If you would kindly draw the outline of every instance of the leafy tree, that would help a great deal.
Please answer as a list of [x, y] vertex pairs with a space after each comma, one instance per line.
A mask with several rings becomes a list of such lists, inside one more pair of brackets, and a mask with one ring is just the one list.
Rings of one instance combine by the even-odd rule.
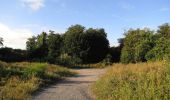
[[40, 61], [45, 60], [46, 60], [46, 59], [48, 55], [48, 49], [47, 38], [47, 34], [44, 32], [41, 33], [41, 34], [36, 37], [33, 36], [32, 38], [29, 38], [27, 42], [26, 41], [28, 54], [29, 59], [39, 59]]
[[50, 34], [48, 36], [48, 52], [49, 50], [48, 54], [48, 58], [49, 62], [54, 63], [55, 63], [56, 58], [60, 56], [61, 52], [62, 45], [63, 43], [62, 36], [59, 34], [54, 34], [54, 31], [50, 31]]
[[158, 30], [157, 33], [160, 34], [165, 37], [169, 39], [170, 39], [170, 25], [167, 23], [164, 24], [158, 27], [160, 28]]
[[85, 29], [86, 28], [80, 25], [75, 25], [70, 27], [69, 27], [65, 34], [64, 35], [64, 52], [70, 55], [71, 56], [80, 57], [81, 47], [82, 36], [83, 36]]
[[163, 60], [166, 56], [170, 55], [170, 40], [165, 38], [166, 37], [162, 37], [157, 40], [156, 41], [155, 45], [152, 50], [149, 51], [146, 56], [147, 60]]
[[68, 30], [64, 35], [64, 53], [66, 53], [71, 56], [74, 57], [80, 58], [85, 63], [92, 63], [100, 61], [104, 59], [108, 52], [109, 47], [109, 43], [107, 39], [107, 34], [106, 34], [104, 29], [96, 29], [90, 28], [86, 30], [85, 27], [84, 27], [80, 25], [75, 25], [68, 28]]
[[82, 55], [84, 55], [80, 58], [82, 58], [84, 62], [89, 63], [93, 63], [98, 62], [103, 60], [109, 52], [109, 43], [107, 38], [107, 34], [105, 33], [104, 29], [95, 29], [89, 28], [91, 29], [86, 30], [85, 33], [83, 41], [84, 40], [82, 47], [83, 45], [82, 49], [83, 47]]
[[147, 52], [151, 49], [152, 49], [153, 45], [153, 31], [148, 30], [150, 29], [145, 29], [141, 30], [141, 29], [134, 30], [130, 29], [132, 30], [127, 31], [126, 35], [125, 33], [124, 46], [122, 50], [121, 57], [121, 62], [124, 63], [130, 63], [141, 62], [146, 61], [146, 60], [145, 56]]
[[34, 37], [28, 38], [28, 39], [26, 43], [26, 47], [28, 54], [29, 55], [27, 55], [29, 60], [30, 60], [35, 57], [36, 53], [37, 44], [36, 40], [37, 42], [37, 38], [33, 36]]

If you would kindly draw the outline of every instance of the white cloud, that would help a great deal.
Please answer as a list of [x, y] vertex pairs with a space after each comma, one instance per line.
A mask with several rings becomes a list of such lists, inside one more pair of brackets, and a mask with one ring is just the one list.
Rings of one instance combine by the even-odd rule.
[[35, 11], [36, 11], [45, 6], [44, 4], [44, 0], [21, 0], [23, 6], [28, 7]]
[[30, 30], [26, 29], [12, 29], [6, 25], [1, 23], [0, 24], [0, 38], [1, 36], [4, 40], [4, 46], [15, 48], [25, 49], [26, 48], [26, 44], [27, 38], [31, 37], [33, 34]]

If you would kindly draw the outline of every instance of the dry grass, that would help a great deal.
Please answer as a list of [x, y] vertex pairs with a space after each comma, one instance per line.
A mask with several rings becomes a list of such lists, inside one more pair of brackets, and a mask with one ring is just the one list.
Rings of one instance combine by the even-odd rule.
[[165, 100], [169, 100], [170, 98], [170, 77], [169, 68], [165, 66], [164, 62], [149, 62], [151, 63], [146, 63], [130, 64], [126, 65], [122, 64], [117, 64], [113, 65], [113, 67], [109, 69], [107, 73], [99, 80], [94, 84], [93, 89], [94, 93], [96, 96], [98, 100], [151, 100], [149, 99], [156, 100], [162, 99]]
[[0, 62], [0, 100], [27, 100], [31, 98], [31, 94], [41, 87], [42, 86], [47, 85], [63, 78], [66, 76], [70, 76], [76, 74], [72, 72], [69, 69], [62, 67], [45, 63], [30, 63], [26, 62], [18, 63], [12, 63], [8, 64], [4, 62]]

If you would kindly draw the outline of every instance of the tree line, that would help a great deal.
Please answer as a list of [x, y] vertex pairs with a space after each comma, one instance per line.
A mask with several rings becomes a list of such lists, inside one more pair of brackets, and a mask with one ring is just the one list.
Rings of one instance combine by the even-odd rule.
[[[157, 31], [150, 30], [149, 28], [139, 29], [130, 29], [124, 33], [124, 38], [118, 38], [119, 46], [115, 47], [110, 47], [109, 42], [107, 38], [107, 34], [103, 28], [96, 29], [92, 28], [87, 29], [81, 25], [73, 25], [67, 29], [67, 31], [63, 34], [55, 33], [55, 31], [43, 32], [37, 36], [29, 37], [26, 43], [26, 50], [22, 50], [9, 48], [0, 48], [0, 60], [7, 61], [32, 61], [47, 62], [55, 64], [70, 65], [78, 64], [97, 63], [103, 61], [116, 62], [129, 63], [133, 63], [149, 61], [162, 60], [166, 58], [170, 53], [170, 24], [166, 23], [158, 27]], [[0, 45], [3, 45], [3, 40], [1, 37], [0, 41]]]
[[107, 35], [104, 29], [92, 29], [94, 28], [85, 29], [85, 27], [80, 25], [74, 25], [70, 27], [69, 27], [67, 31], [63, 34], [59, 34], [54, 32], [55, 31], [49, 31], [49, 33], [44, 32], [36, 37], [34, 35], [33, 37], [28, 39], [27, 44], [26, 42], [27, 46], [28, 56], [30, 60], [34, 60], [47, 61], [51, 63], [67, 63], [67, 61], [78, 63], [95, 63], [101, 61], [105, 58], [108, 53], [109, 49], [109, 42], [107, 38]]
[[151, 30], [147, 28], [143, 29], [131, 29], [126, 32], [125, 33], [125, 38], [123, 38], [123, 47], [121, 51], [121, 58], [120, 58], [122, 63], [133, 63], [149, 61], [163, 60], [167, 58], [169, 58], [170, 52], [170, 25], [167, 23], [164, 24], [158, 27], [158, 29], [156, 32]]

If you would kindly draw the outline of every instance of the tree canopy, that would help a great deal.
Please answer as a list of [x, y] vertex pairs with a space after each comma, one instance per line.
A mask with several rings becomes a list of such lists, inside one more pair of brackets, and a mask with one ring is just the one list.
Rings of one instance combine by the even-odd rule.
[[[159, 30], [153, 31], [148, 28], [140, 29], [141, 28], [135, 29], [130, 29], [126, 31], [123, 38], [118, 39], [119, 45], [120, 46], [116, 46], [110, 47], [109, 42], [107, 38], [107, 34], [103, 28], [90, 28], [86, 29], [83, 25], [73, 25], [69, 27], [65, 33], [57, 33], [53, 31], [43, 32], [37, 36], [33, 36], [28, 39], [26, 43], [26, 51], [22, 50], [14, 49], [5, 47], [0, 49], [0, 60], [7, 61], [12, 61], [11, 59], [15, 59], [14, 61], [22, 61], [22, 60], [47, 62], [51, 63], [56, 64], [70, 65], [84, 63], [82, 64], [89, 63], [97, 63], [102, 61], [129, 63], [133, 63], [149, 61], [162, 60], [166, 58], [166, 57], [170, 57], [170, 26], [167, 22], [158, 27]], [[0, 45], [3, 46], [3, 40], [4, 39], [0, 38]], [[13, 57], [8, 55], [9, 54], [13, 55]], [[18, 59], [16, 58], [18, 55]]]
[[69, 27], [67, 31], [63, 34], [58, 34], [53, 31], [50, 31], [48, 34], [44, 32], [37, 36], [33, 36], [33, 37], [28, 39], [27, 44], [27, 49], [29, 58], [33, 60], [33, 59], [37, 59], [47, 61], [53, 63], [57, 62], [58, 63], [59, 63], [65, 60], [63, 58], [67, 59], [68, 57], [73, 59], [77, 61], [71, 61], [73, 62], [90, 63], [95, 63], [103, 60], [109, 52], [109, 42], [107, 38], [107, 35], [104, 29], [95, 29], [91, 28], [87, 29], [83, 26], [81, 25], [71, 25], [73, 26]]

